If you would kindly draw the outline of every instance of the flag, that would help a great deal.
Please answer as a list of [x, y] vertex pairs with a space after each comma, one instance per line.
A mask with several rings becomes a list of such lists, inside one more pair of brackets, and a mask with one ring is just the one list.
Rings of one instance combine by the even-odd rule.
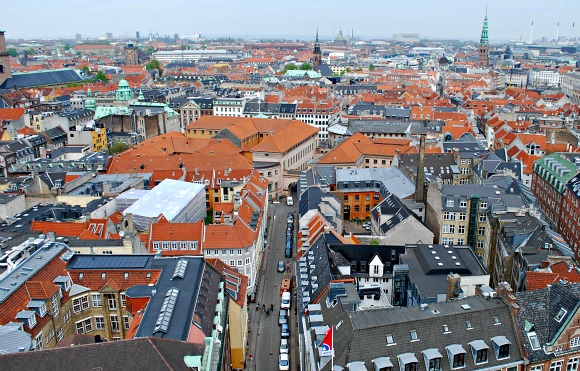
[[325, 332], [325, 335], [321, 345], [322, 350], [320, 355], [323, 356], [332, 356], [334, 355], [333, 342], [333, 328], [331, 327], [330, 329]]

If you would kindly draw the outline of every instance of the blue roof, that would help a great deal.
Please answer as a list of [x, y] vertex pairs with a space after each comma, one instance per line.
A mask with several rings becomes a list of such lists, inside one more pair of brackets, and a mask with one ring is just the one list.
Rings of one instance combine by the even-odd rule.
[[75, 255], [68, 264], [68, 269], [108, 269], [139, 268], [145, 268], [153, 256], [149, 254], [150, 255], [119, 255], [103, 256], [99, 255], [97, 259], [94, 255]]

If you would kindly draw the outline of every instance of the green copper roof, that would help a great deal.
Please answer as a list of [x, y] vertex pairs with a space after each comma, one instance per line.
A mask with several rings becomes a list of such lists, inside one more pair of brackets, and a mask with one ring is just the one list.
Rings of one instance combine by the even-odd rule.
[[489, 45], [488, 32], [488, 25], [487, 10], [486, 13], [484, 20], [482, 32], [480, 41], [480, 45], [485, 45], [485, 46]]

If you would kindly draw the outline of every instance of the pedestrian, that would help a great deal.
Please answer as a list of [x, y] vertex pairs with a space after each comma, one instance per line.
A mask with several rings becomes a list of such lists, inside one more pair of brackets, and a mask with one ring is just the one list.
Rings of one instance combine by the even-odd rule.
[[266, 308], [264, 303], [262, 306], [263, 313], [264, 311], [265, 313]]

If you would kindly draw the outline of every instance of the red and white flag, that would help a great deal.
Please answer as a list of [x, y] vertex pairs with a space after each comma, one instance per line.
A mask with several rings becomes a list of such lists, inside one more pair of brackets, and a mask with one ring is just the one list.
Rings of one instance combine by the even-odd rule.
[[330, 328], [330, 329], [325, 332], [325, 335], [321, 345], [322, 350], [320, 355], [323, 356], [333, 356], [334, 354], [333, 341], [333, 327]]

